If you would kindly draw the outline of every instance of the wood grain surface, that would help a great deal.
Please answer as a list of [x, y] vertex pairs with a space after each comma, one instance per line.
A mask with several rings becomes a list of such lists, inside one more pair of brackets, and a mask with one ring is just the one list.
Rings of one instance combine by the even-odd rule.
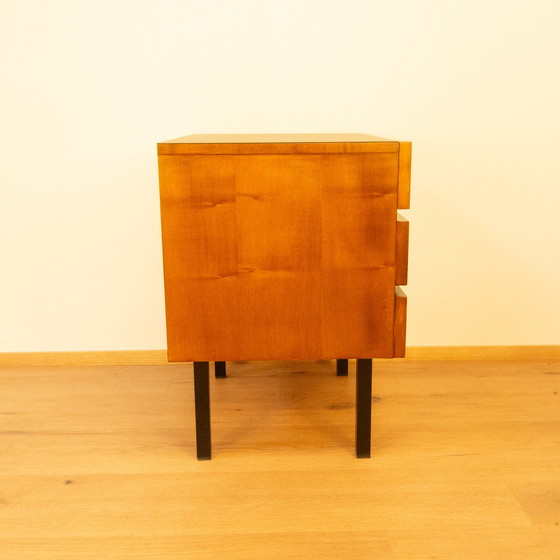
[[399, 149], [399, 143], [397, 142], [365, 134], [334, 134], [200, 134], [190, 135], [158, 143], [158, 154], [176, 155], [197, 154], [213, 155], [222, 154], [287, 154], [310, 153], [314, 154], [329, 153], [380, 153], [387, 152], [396, 153]]
[[404, 358], [406, 354], [406, 330], [407, 308], [407, 297], [403, 290], [398, 285], [395, 289], [395, 308], [394, 331], [394, 357]]
[[[337, 154], [295, 153], [256, 155], [159, 155], [167, 323], [169, 361], [364, 358], [393, 356], [396, 217], [399, 164], [398, 152], [348, 153], [349, 149]], [[378, 146], [382, 143], [372, 142], [368, 146]]]
[[195, 456], [192, 366], [188, 364], [117, 366], [3, 368], [0, 419], [0, 558], [21, 560], [229, 559], [236, 560], [319, 559], [452, 560], [548, 560], [557, 558], [560, 545], [558, 406], [560, 397], [560, 360], [524, 361], [376, 361], [373, 370], [372, 460], [356, 461], [353, 452], [355, 365], [351, 359], [348, 377], [335, 376], [335, 361], [244, 363], [229, 364], [227, 379], [211, 379], [214, 432], [214, 461], [200, 463]]
[[397, 218], [396, 243], [396, 271], [395, 284], [398, 286], [403, 286], [407, 285], [408, 279], [408, 263], [409, 241], [409, 221], [398, 213]]
[[163, 144], [241, 144], [245, 143], [254, 144], [263, 143], [286, 144], [309, 143], [334, 143], [338, 144], [343, 143], [386, 142], [393, 142], [393, 141], [367, 134], [357, 133], [292, 133], [246, 134], [239, 133], [237, 134], [192, 134], [159, 143]]
[[[81, 366], [126, 364], [131, 365], [168, 364], [167, 350], [100, 351], [25, 352], [0, 353], [0, 367], [59, 366]], [[537, 346], [533, 345], [521, 346], [407, 346], [406, 359], [415, 361], [436, 360], [493, 360], [556, 360], [560, 359], [560, 346], [548, 345]]]
[[398, 192], [398, 209], [406, 209], [410, 208], [410, 194], [411, 172], [411, 148], [412, 150], [411, 142], [399, 142], [399, 149]]

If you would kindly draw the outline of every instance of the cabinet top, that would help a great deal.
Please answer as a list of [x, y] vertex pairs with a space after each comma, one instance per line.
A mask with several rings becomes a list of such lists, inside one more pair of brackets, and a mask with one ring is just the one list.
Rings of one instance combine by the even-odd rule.
[[366, 134], [352, 133], [318, 133], [316, 134], [194, 134], [158, 143], [158, 155], [204, 154], [255, 154], [264, 153], [277, 154], [300, 153], [352, 153], [375, 152], [398, 152], [398, 142]]

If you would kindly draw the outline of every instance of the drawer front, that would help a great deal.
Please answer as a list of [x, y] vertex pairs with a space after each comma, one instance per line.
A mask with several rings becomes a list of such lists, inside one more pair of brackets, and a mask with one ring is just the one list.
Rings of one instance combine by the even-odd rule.
[[394, 350], [393, 357], [401, 358], [405, 357], [406, 347], [406, 326], [407, 304], [407, 299], [406, 295], [400, 287], [395, 287], [395, 307], [394, 330]]
[[400, 215], [397, 215], [396, 246], [396, 266], [395, 275], [396, 273], [395, 285], [400, 286], [407, 285], [408, 275], [408, 262], [409, 240], [409, 221]]
[[411, 168], [411, 142], [399, 142], [399, 166], [398, 171], [399, 175], [398, 182], [398, 209], [410, 209], [410, 190]]

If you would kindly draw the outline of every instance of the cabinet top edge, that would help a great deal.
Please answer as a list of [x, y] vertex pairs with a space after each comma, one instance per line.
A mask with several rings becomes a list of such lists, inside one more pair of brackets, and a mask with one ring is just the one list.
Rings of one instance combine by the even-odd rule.
[[163, 142], [157, 144], [158, 155], [235, 155], [282, 154], [326, 154], [349, 153], [395, 153], [399, 151], [400, 142], [363, 134], [267, 134], [211, 135], [191, 135]]
[[267, 144], [271, 143], [275, 144], [312, 143], [350, 143], [357, 142], [361, 143], [368, 142], [395, 142], [391, 140], [367, 134], [355, 133], [308, 133], [282, 134], [193, 134], [157, 143], [159, 144], [260, 144], [262, 143]]

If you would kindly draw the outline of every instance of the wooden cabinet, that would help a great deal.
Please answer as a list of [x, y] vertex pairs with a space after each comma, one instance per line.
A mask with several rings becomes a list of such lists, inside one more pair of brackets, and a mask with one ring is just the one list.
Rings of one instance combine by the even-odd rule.
[[397, 285], [406, 283], [408, 223], [397, 215], [397, 208], [409, 208], [410, 143], [391, 141], [363, 134], [306, 134], [298, 135], [192, 135], [158, 144], [168, 349], [169, 361], [295, 360], [399, 357], [404, 355], [406, 298]]

